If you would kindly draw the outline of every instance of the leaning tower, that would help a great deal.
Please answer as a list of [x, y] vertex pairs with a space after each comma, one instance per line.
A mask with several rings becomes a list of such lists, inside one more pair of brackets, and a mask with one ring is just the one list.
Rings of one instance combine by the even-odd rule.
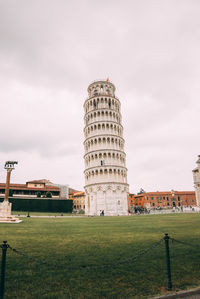
[[89, 95], [84, 104], [84, 110], [85, 114], [84, 119], [85, 124], [84, 131], [85, 140], [84, 143], [85, 153], [84, 157], [85, 163], [85, 211], [87, 215], [99, 215], [103, 212], [104, 215], [128, 215], [128, 192], [126, 160], [126, 155], [124, 150], [123, 127], [121, 123], [121, 114], [120, 109], [121, 105], [119, 99], [115, 95], [115, 86], [107, 80], [108, 81], [96, 81], [89, 85], [88, 90], [88, 95]]

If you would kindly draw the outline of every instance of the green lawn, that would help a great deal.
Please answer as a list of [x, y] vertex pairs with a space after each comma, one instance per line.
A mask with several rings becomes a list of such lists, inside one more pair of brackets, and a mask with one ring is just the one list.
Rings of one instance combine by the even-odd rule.
[[[82, 216], [85, 214], [76, 214], [68, 213], [52, 212], [29, 212], [29, 215], [32, 216], [61, 216], [61, 214], [64, 216]], [[12, 211], [12, 215], [20, 216], [21, 215], [28, 215], [28, 212], [26, 211]]]
[[[17, 255], [9, 249], [7, 253], [5, 299], [22, 298], [52, 299], [73, 298], [148, 298], [154, 295], [167, 293], [166, 287], [167, 283], [165, 263], [165, 251], [164, 242], [133, 260], [128, 260], [123, 263], [119, 262], [137, 255], [143, 249], [148, 248], [161, 239], [166, 231], [171, 237], [196, 245], [200, 244], [200, 214], [171, 214], [169, 215], [157, 215], [122, 217], [50, 218], [49, 219], [23, 218], [23, 222], [19, 224], [0, 224], [0, 242], [7, 240], [10, 246], [17, 249], [26, 255]], [[172, 276], [173, 290], [184, 289], [200, 285], [200, 248], [170, 242]], [[107, 264], [111, 265], [104, 267], [93, 267]], [[83, 267], [90, 264], [90, 268]]]

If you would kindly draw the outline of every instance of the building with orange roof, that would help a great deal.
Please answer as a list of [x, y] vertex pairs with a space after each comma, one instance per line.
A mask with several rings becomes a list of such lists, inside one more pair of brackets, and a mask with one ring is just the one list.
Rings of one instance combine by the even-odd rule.
[[85, 210], [85, 193], [81, 191], [77, 192], [75, 192], [72, 197], [73, 201], [73, 208], [77, 210]]
[[128, 206], [129, 210], [130, 208], [135, 206], [134, 194], [133, 193], [129, 193], [128, 200]]
[[191, 207], [195, 207], [196, 205], [195, 191], [178, 191], [170, 190], [172, 191], [152, 192], [147, 192], [140, 194], [135, 195], [133, 194], [129, 194], [129, 207], [140, 207], [148, 209], [171, 208]]
[[[10, 186], [10, 190], [12, 194], [13, 197], [41, 197], [45, 197], [48, 191], [49, 192], [51, 193], [52, 198], [57, 198], [68, 199], [68, 185], [64, 185], [54, 184], [48, 180], [44, 179], [41, 180], [37, 180], [29, 181], [24, 184], [19, 184], [11, 183]], [[5, 193], [5, 183], [0, 183], [0, 197], [4, 197]]]

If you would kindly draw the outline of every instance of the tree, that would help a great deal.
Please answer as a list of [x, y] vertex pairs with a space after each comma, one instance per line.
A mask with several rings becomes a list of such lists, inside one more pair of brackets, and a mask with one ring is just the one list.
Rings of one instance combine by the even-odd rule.
[[147, 209], [140, 206], [136, 206], [135, 208], [134, 206], [135, 213], [147, 213]]
[[140, 195], [138, 194], [142, 194], [146, 193], [144, 189], [142, 187], [139, 192], [139, 193], [136, 194]]
[[12, 197], [13, 195], [13, 190], [11, 188], [9, 191], [9, 196]]
[[52, 194], [49, 190], [46, 194], [46, 198], [52, 198]]
[[37, 195], [37, 198], [40, 198], [41, 196], [41, 192], [39, 190], [36, 195]]

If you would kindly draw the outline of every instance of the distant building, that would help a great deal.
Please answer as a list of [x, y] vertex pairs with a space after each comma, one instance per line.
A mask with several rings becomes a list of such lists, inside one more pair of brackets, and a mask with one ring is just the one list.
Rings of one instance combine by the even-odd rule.
[[75, 192], [72, 197], [73, 201], [73, 208], [77, 210], [85, 210], [85, 193], [80, 191], [81, 192]]
[[135, 206], [134, 198], [134, 194], [133, 193], [129, 193], [128, 202], [128, 207], [130, 211], [130, 208]]
[[73, 197], [74, 193], [79, 192], [80, 192], [80, 191], [70, 188], [69, 187], [69, 192], [68, 190], [69, 194], [68, 198], [72, 200], [73, 200]]
[[[41, 197], [45, 197], [47, 192], [51, 192], [52, 198], [68, 199], [69, 196], [68, 191], [68, 185], [62, 185], [54, 184], [48, 180], [44, 179], [41, 180], [35, 180], [26, 182], [26, 184], [10, 184], [10, 188], [13, 197], [36, 197], [40, 194]], [[0, 183], [0, 197], [3, 197], [5, 194], [5, 183]]]
[[132, 208], [136, 206], [139, 206], [143, 208], [144, 206], [144, 201], [143, 197], [136, 198], [137, 195], [130, 193], [129, 192], [129, 197], [128, 201], [129, 211], [131, 207]]
[[148, 192], [141, 194], [133, 195], [135, 194], [129, 194], [129, 209], [132, 207], [140, 207], [149, 209], [158, 208], [188, 207], [192, 207], [196, 206], [195, 192], [193, 191], [176, 191], [172, 190], [170, 191], [162, 192], [156, 191], [158, 192]]
[[69, 197], [69, 186], [67, 185], [61, 184], [57, 184], [52, 183], [48, 184], [51, 186], [58, 187], [60, 190], [60, 198], [64, 199], [68, 199]]
[[196, 198], [197, 206], [200, 206], [200, 156], [199, 154], [197, 162], [195, 163], [197, 163], [197, 167], [193, 170], [193, 175], [194, 183]]

